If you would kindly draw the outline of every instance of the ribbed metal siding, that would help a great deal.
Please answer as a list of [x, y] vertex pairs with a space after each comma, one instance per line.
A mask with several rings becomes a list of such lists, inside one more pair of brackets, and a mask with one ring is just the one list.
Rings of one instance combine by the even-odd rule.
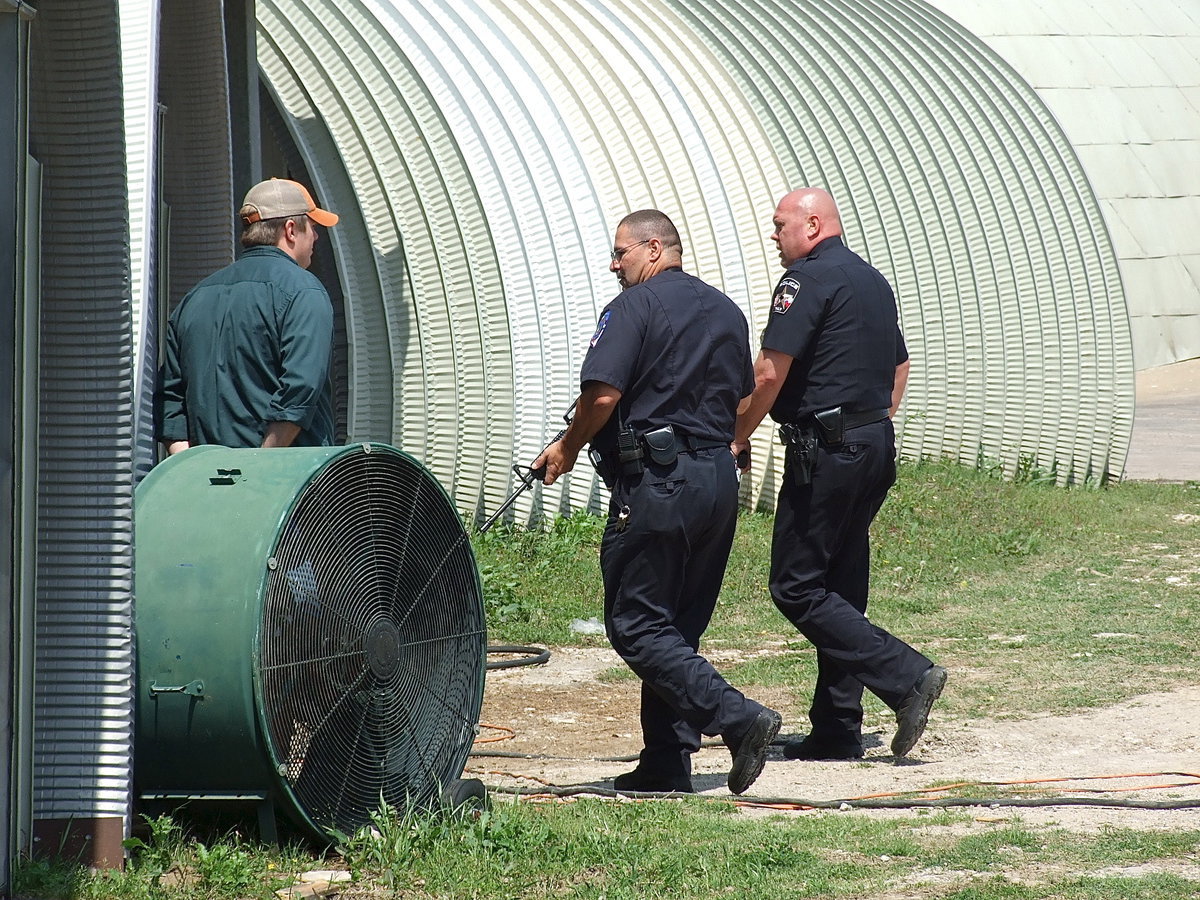
[[162, 200], [170, 206], [168, 283], [167, 288], [170, 309], [199, 281], [234, 260], [235, 213], [242, 196], [234, 197], [224, 23], [221, 3], [159, 3], [161, 21], [158, 75], [158, 100], [165, 106], [162, 142]]
[[157, 99], [159, 4], [153, 0], [126, 0], [120, 7], [124, 118], [126, 126], [126, 169], [128, 178], [133, 345], [137, 350], [134, 361], [135, 478], [143, 477], [154, 463], [156, 451], [153, 430], [153, 399], [158, 361], [158, 233], [159, 219], [158, 150], [159, 110]]
[[[487, 288], [498, 283], [498, 264], [477, 188], [464, 170], [457, 143], [408, 62], [413, 50], [400, 45], [414, 36], [389, 31], [386, 22], [364, 12], [361, 4], [262, 3], [258, 5], [260, 62], [280, 104], [296, 122], [293, 130], [316, 188], [333, 209], [351, 214], [328, 234], [339, 253], [341, 278], [347, 297], [352, 386], [350, 434], [354, 439], [387, 438], [423, 460], [442, 482], [459, 488], [459, 504], [470, 508], [490, 487], [492, 498], [501, 497], [512, 445], [512, 368], [504, 351], [484, 364], [483, 347], [509, 342], [502, 295]], [[333, 140], [337, 159], [320, 157], [306, 140], [305, 113], [320, 115]], [[370, 389], [381, 378], [389, 379], [390, 411], [370, 401]]]
[[[1132, 363], [1126, 311], [1114, 255], [1094, 197], [1072, 149], [1037, 96], [980, 42], [920, 0], [859, 0], [836, 5], [747, 0], [719, 4], [506, 0], [430, 4], [310, 0], [259, 4], [263, 68], [302, 145], [308, 116], [323, 118], [333, 146], [306, 149], [315, 171], [344, 169], [366, 232], [333, 231], [340, 252], [363, 237], [375, 247], [377, 277], [346, 293], [358, 338], [376, 341], [355, 373], [391, 362], [392, 421], [370, 416], [371, 437], [389, 437], [429, 463], [467, 513], [494, 505], [507, 486], [506, 462], [532, 457], [577, 389], [578, 368], [598, 310], [616, 293], [606, 257], [613, 225], [629, 209], [653, 205], [668, 211], [684, 231], [686, 267], [729, 292], [760, 331], [778, 269], [768, 237], [773, 207], [782, 191], [808, 182], [828, 186], [841, 203], [849, 242], [885, 272], [896, 286], [915, 366], [902, 416], [902, 453], [1056, 469], [1062, 481], [1119, 475], [1132, 422]], [[565, 489], [544, 492], [550, 511], [597, 502], [596, 483], [585, 463]], [[753, 502], [773, 492], [779, 457], [767, 427], [758, 436], [760, 467], [746, 494]], [[351, 385], [356, 407], [380, 412], [368, 398], [377, 374]], [[519, 518], [536, 511], [540, 492], [517, 508]]]
[[4, 786], [0, 823], [0, 895], [9, 896], [12, 857], [11, 848], [27, 846], [30, 798], [28, 709], [31, 705], [27, 664], [32, 644], [31, 614], [32, 604], [26, 581], [32, 572], [25, 538], [32, 512], [30, 490], [25, 480], [25, 467], [33, 462], [26, 452], [27, 429], [34, 427], [25, 391], [28, 299], [32, 288], [26, 283], [27, 195], [30, 185], [27, 161], [27, 60], [29, 20], [34, 12], [0, 2], [0, 57], [11, 62], [10, 86], [0, 97], [0, 170], [13, 173], [3, 190], [4, 201], [0, 205], [0, 293], [13, 296], [12, 314], [1, 326], [4, 385], [0, 385], [0, 407], [7, 423], [0, 440], [0, 541], [11, 564], [0, 571], [0, 592], [9, 599], [9, 607], [0, 622], [0, 687], [4, 717], [0, 725], [0, 778]]
[[31, 152], [43, 165], [42, 294], [37, 573], [34, 818], [129, 818], [133, 656], [131, 638], [132, 376], [129, 246], [117, 12], [112, 0], [51, 0], [39, 4], [31, 42]]
[[1116, 260], [1095, 199], [1068, 141], [1032, 91], [978, 41], [922, 2], [847, 2], [836, 8], [763, 2], [709, 7], [701, 19], [713, 45], [730, 48], [730, 70], [745, 74], [747, 95], [756, 96], [776, 152], [796, 182], [828, 185], [841, 202], [849, 242], [892, 278], [913, 357], [913, 376], [901, 416], [903, 454], [1003, 461], [1010, 473], [1020, 464], [1058, 469], [1061, 480], [1120, 475], [1132, 422], [1132, 351]]

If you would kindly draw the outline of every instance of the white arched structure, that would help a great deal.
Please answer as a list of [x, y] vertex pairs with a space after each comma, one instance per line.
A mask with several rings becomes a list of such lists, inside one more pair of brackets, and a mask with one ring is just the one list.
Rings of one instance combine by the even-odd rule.
[[932, 0], [933, 4], [968, 27], [1030, 83], [1056, 117], [1078, 155], [1097, 194], [1117, 252], [1129, 309], [1135, 364], [1139, 370], [1200, 356], [1200, 153], [1200, 5], [1193, 0], [1158, 0], [1150, 4], [1132, 4], [1118, 0], [1011, 0], [1002, 4], [983, 0]]
[[[1120, 476], [1132, 421], [1132, 350], [1120, 274], [1104, 218], [1076, 153], [1037, 94], [977, 38], [921, 0], [855, 0], [837, 5], [761, 0], [703, 4], [614, 0], [459, 0], [455, 2], [259, 0], [259, 60], [321, 200], [344, 216], [332, 233], [346, 299], [350, 390], [349, 437], [389, 439], [427, 462], [469, 515], [493, 509], [511, 489], [510, 462], [530, 460], [559, 426], [554, 422], [576, 394], [578, 370], [597, 312], [618, 290], [606, 268], [612, 228], [625, 212], [650, 205], [666, 211], [684, 232], [686, 268], [727, 291], [760, 331], [778, 269], [767, 238], [775, 201], [786, 189], [807, 183], [827, 186], [841, 203], [848, 241], [893, 280], [915, 366], [902, 416], [902, 453], [1003, 461], [1008, 470], [1034, 466], [1074, 482]], [[517, 516], [596, 505], [600, 488], [585, 465], [564, 485], [527, 498]], [[773, 489], [778, 454], [765, 427], [750, 501]]]

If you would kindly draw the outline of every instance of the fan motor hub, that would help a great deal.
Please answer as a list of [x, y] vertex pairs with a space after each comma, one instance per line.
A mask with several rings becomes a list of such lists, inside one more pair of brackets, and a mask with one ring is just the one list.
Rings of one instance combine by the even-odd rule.
[[400, 665], [400, 651], [401, 639], [399, 629], [388, 619], [382, 618], [375, 621], [367, 630], [365, 643], [368, 665], [375, 676], [380, 679], [390, 679]]

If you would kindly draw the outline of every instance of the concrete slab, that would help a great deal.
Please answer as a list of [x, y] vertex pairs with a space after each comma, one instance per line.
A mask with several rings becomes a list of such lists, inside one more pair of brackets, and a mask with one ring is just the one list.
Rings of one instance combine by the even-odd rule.
[[1177, 482], [1200, 481], [1200, 358], [1145, 370], [1136, 374], [1136, 396], [1135, 417], [1130, 448], [1124, 471], [1124, 480]]

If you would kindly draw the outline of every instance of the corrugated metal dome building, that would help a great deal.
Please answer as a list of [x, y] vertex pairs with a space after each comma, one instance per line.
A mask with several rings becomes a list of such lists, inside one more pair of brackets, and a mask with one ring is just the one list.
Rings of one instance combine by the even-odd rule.
[[[39, 824], [49, 846], [65, 831], [91, 838], [92, 859], [112, 861], [130, 814], [131, 486], [154, 460], [148, 411], [161, 317], [193, 282], [233, 257], [233, 207], [263, 173], [300, 177], [342, 218], [316, 263], [339, 308], [342, 427], [349, 438], [390, 440], [427, 462], [469, 517], [493, 509], [509, 491], [509, 462], [532, 459], [575, 394], [578, 368], [598, 311], [617, 290], [606, 269], [613, 225], [629, 209], [657, 205], [682, 226], [688, 269], [726, 290], [759, 330], [777, 271], [766, 234], [777, 196], [802, 183], [825, 184], [841, 202], [848, 240], [895, 283], [915, 371], [902, 413], [902, 452], [1054, 470], [1064, 482], [1120, 476], [1132, 422], [1134, 347], [1139, 367], [1200, 354], [1196, 212], [1200, 176], [1191, 164], [1200, 130], [1200, 23], [1191, 0], [1163, 0], [1147, 12], [1114, 0], [1021, 2], [1019, 15], [976, 0], [852, 0], [834, 6], [791, 0], [728, 0], [720, 4], [610, 0], [265, 0], [191, 5], [142, 0], [0, 0], [0, 46], [17, 76], [1, 110], [16, 203], [0, 207], [15, 255], [0, 249], [0, 279], [18, 298], [7, 359], [13, 391], [0, 402], [16, 426], [4, 436], [3, 541], [14, 549], [6, 586], [13, 600], [10, 806], [18, 846], [28, 849]], [[600, 485], [583, 469], [565, 486], [525, 497], [518, 519], [600, 504]], [[756, 477], [745, 484], [747, 503], [770, 502], [778, 460], [764, 428]], [[1136, 72], [1110, 70], [1096, 59], [1130, 58], [1130, 46], [1144, 50]], [[1122, 115], [1078, 114], [1090, 102]]]
[[[766, 0], [699, 7], [681, 2], [479, 0], [468, 4], [261, 1], [258, 6], [260, 65], [299, 159], [327, 204], [349, 214], [331, 235], [346, 297], [349, 356], [347, 426], [350, 437], [388, 436], [427, 460], [469, 514], [495, 506], [509, 489], [508, 463], [532, 459], [575, 394], [578, 365], [598, 311], [616, 290], [605, 268], [613, 224], [628, 210], [653, 205], [671, 214], [684, 231], [687, 268], [731, 294], [759, 330], [776, 271], [766, 237], [775, 200], [791, 185], [826, 185], [842, 204], [848, 239], [895, 283], [915, 367], [901, 419], [903, 452], [1054, 470], [1062, 481], [1100, 480], [1120, 474], [1132, 420], [1132, 344], [1119, 267], [1103, 214], [1075, 150], [1040, 97], [977, 38], [922, 0], [858, 0], [833, 7]], [[595, 476], [578, 470], [565, 488], [545, 492], [549, 511], [598, 504]], [[759, 459], [767, 461], [747, 491], [751, 503], [772, 492], [777, 461], [768, 429], [761, 430]]]

